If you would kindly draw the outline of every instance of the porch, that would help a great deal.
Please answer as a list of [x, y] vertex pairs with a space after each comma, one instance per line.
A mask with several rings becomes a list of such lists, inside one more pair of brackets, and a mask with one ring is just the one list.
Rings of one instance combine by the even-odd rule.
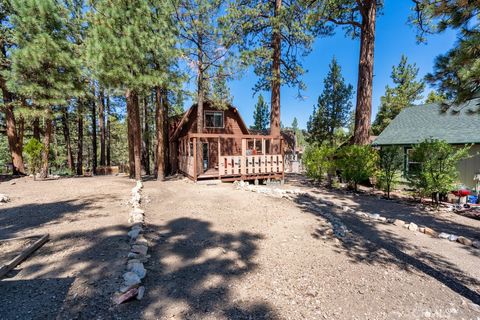
[[224, 181], [266, 179], [284, 179], [284, 163], [283, 142], [282, 138], [260, 135], [214, 134], [190, 134], [179, 139], [176, 147], [178, 158], [178, 169], [192, 180], [207, 179], [220, 179]]

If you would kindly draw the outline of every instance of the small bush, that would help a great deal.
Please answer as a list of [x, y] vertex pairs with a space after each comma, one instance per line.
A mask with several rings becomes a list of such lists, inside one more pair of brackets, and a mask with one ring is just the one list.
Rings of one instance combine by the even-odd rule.
[[42, 152], [44, 147], [43, 145], [38, 139], [32, 138], [27, 143], [24, 147], [24, 151], [27, 156], [27, 159], [30, 173], [35, 175], [39, 170], [41, 166], [42, 162]]
[[338, 166], [341, 171], [342, 178], [352, 186], [356, 191], [359, 183], [363, 182], [376, 175], [378, 159], [378, 155], [376, 150], [369, 146], [350, 145], [344, 147], [339, 150], [337, 157]]
[[401, 172], [403, 165], [403, 155], [402, 148], [398, 146], [388, 146], [382, 148], [379, 153], [379, 163], [378, 184], [381, 189], [385, 192], [388, 198], [390, 198], [390, 192], [395, 186], [398, 182]]
[[326, 174], [330, 173], [333, 171], [335, 164], [334, 162], [335, 148], [327, 145], [311, 145], [306, 148], [305, 153], [303, 159], [306, 169], [307, 176], [318, 181], [322, 181]]
[[454, 149], [451, 145], [444, 141], [432, 139], [428, 139], [413, 147], [410, 160], [419, 164], [417, 168], [408, 173], [407, 177], [412, 186], [421, 197], [430, 195], [433, 201], [438, 205], [440, 195], [452, 191], [458, 178], [458, 170], [457, 165], [460, 160], [468, 157], [469, 145], [459, 149]]

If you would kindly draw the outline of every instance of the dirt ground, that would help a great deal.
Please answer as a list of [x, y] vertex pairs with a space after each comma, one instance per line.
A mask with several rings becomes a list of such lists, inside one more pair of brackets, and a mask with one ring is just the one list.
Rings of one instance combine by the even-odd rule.
[[[146, 219], [151, 258], [147, 264], [146, 293], [144, 299], [113, 307], [110, 298], [119, 285], [128, 247], [126, 234], [129, 207], [125, 204], [134, 183], [123, 177], [100, 177], [42, 182], [18, 182], [12, 186], [8, 182], [0, 184], [0, 192], [10, 196], [13, 201], [0, 207], [0, 238], [49, 232], [52, 239], [0, 283], [2, 319], [78, 318], [83, 319], [424, 319], [480, 319], [479, 250], [391, 225], [374, 223], [323, 205], [311, 198], [297, 197], [292, 201], [234, 189], [232, 184], [193, 184], [182, 180], [163, 182], [147, 181], [144, 188]], [[317, 197], [354, 206], [360, 210], [429, 225], [436, 230], [466, 235], [473, 239], [480, 239], [480, 222], [451, 214], [435, 216], [416, 207], [367, 196], [313, 189], [292, 178], [285, 188], [296, 187], [311, 191]], [[324, 235], [322, 229], [328, 222], [326, 212], [338, 218], [353, 232], [343, 241]]]

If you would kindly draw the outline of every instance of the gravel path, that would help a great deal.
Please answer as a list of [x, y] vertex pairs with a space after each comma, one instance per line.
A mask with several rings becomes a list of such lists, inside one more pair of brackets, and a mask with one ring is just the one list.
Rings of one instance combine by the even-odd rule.
[[[423, 318], [446, 319], [477, 319], [480, 314], [478, 289], [480, 272], [477, 266], [480, 261], [476, 252], [459, 244], [446, 242], [390, 225], [375, 224], [319, 204], [314, 200], [300, 196], [292, 201], [234, 189], [231, 184], [209, 185], [196, 185], [182, 181], [146, 182], [144, 192], [151, 201], [147, 206], [147, 219], [152, 257], [146, 266], [149, 271], [146, 280], [147, 293], [144, 300], [119, 307], [117, 315], [148, 319], [412, 319]], [[327, 212], [341, 219], [352, 232], [343, 242], [322, 233], [328, 223], [324, 217]]]

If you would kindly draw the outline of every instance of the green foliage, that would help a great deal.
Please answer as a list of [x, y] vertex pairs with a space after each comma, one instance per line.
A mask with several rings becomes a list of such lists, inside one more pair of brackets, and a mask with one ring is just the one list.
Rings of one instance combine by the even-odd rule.
[[270, 113], [268, 104], [265, 101], [261, 93], [258, 97], [257, 103], [256, 103], [253, 116], [254, 120], [254, 124], [251, 129], [265, 131], [269, 127], [270, 119]]
[[432, 103], [446, 103], [447, 99], [444, 95], [435, 91], [430, 91], [425, 101], [425, 103], [429, 104]]
[[67, 11], [65, 7], [54, 0], [12, 0], [13, 14], [10, 19], [13, 26], [13, 39], [15, 46], [12, 50], [11, 54], [12, 68], [6, 75], [8, 79], [8, 86], [11, 91], [28, 98], [37, 106], [49, 107], [55, 105], [65, 104], [68, 99], [79, 94], [74, 80], [79, 74], [79, 61], [73, 57], [74, 45], [67, 37], [68, 32], [67, 27]]
[[11, 156], [6, 135], [0, 135], [0, 172], [4, 171], [4, 166], [11, 162]]
[[347, 125], [350, 112], [352, 108], [352, 104], [351, 100], [353, 92], [353, 86], [345, 83], [344, 79], [341, 73], [341, 68], [334, 57], [330, 65], [329, 73], [324, 81], [324, 88], [322, 94], [319, 96], [317, 106], [314, 110], [307, 124], [307, 128], [309, 135], [309, 141], [319, 143], [327, 142], [331, 144], [335, 144], [335, 132], [339, 129]]
[[373, 133], [377, 135], [381, 133], [395, 117], [399, 114], [402, 109], [411, 105], [416, 101], [421, 98], [421, 94], [424, 90], [425, 84], [422, 80], [418, 81], [416, 79], [418, 75], [419, 68], [414, 64], [409, 64], [406, 56], [402, 55], [401, 60], [398, 66], [394, 66], [392, 70], [391, 77], [395, 86], [392, 88], [387, 85], [385, 95], [381, 97], [381, 106], [372, 127]]
[[452, 191], [458, 178], [458, 170], [457, 165], [459, 161], [467, 157], [470, 146], [466, 146], [462, 148], [456, 149], [451, 145], [444, 141], [432, 139], [428, 139], [413, 147], [409, 161], [418, 163], [416, 169], [409, 171], [407, 176], [409, 181], [420, 196], [424, 196], [431, 195], [437, 203], [439, 195]]
[[35, 175], [39, 170], [41, 166], [42, 162], [42, 151], [44, 150], [44, 146], [38, 139], [32, 138], [26, 143], [24, 147], [24, 151], [27, 156], [27, 159], [30, 173]]
[[227, 85], [227, 81], [228, 75], [225, 71], [223, 65], [220, 65], [217, 69], [217, 71], [213, 80], [213, 93], [211, 98], [215, 106], [220, 109], [227, 109], [227, 107], [233, 103], [233, 98], [230, 93], [229, 87]]
[[110, 0], [95, 1], [95, 8], [90, 17], [91, 26], [88, 31], [88, 36], [86, 41], [87, 55], [88, 60], [94, 74], [101, 83], [112, 88], [136, 90], [149, 89], [154, 86], [163, 84], [168, 82], [168, 69], [171, 64], [171, 60], [176, 54], [176, 45], [175, 30], [172, 19], [173, 13], [171, 4], [163, 1], [150, 1], [134, 0], [130, 1]]
[[434, 72], [426, 77], [428, 82], [435, 85], [442, 94], [446, 95], [447, 99], [459, 104], [472, 99], [480, 90], [480, 50], [480, 34], [479, 30], [480, 8], [478, 1], [423, 0], [417, 0], [410, 21], [413, 25], [417, 26], [418, 33], [417, 37], [419, 42], [425, 42], [427, 34], [438, 33], [450, 28], [458, 31], [458, 41], [454, 48], [443, 55], [438, 56], [435, 63]]
[[[260, 78], [254, 87], [254, 92], [271, 90], [272, 80], [279, 79], [281, 83], [296, 87], [300, 90], [306, 88], [300, 77], [305, 73], [299, 57], [307, 55], [311, 51], [311, 47], [318, 29], [312, 27], [307, 22], [308, 12], [308, 5], [303, 2], [283, 2], [280, 9], [275, 10], [275, 1], [265, 0], [233, 0], [228, 8], [228, 13], [223, 19], [223, 24], [229, 28], [231, 37], [238, 44], [242, 60], [244, 64], [253, 66], [254, 73]], [[282, 42], [280, 68], [280, 75], [274, 75], [272, 71], [273, 57], [272, 35], [277, 32], [281, 34]]]
[[395, 186], [400, 176], [404, 161], [403, 156], [403, 149], [399, 146], [388, 146], [380, 148], [382, 149], [379, 152], [379, 163], [378, 184], [386, 193], [388, 198], [390, 198], [390, 192]]
[[306, 169], [307, 176], [318, 181], [322, 181], [326, 174], [332, 172], [335, 167], [334, 155], [335, 155], [336, 148], [328, 145], [322, 144], [324, 145], [310, 145], [306, 148], [302, 159]]
[[351, 145], [340, 148], [337, 154], [337, 163], [338, 167], [341, 171], [342, 178], [352, 186], [356, 190], [359, 183], [366, 182], [370, 178], [375, 176], [377, 172], [378, 154], [376, 150], [369, 146]]

